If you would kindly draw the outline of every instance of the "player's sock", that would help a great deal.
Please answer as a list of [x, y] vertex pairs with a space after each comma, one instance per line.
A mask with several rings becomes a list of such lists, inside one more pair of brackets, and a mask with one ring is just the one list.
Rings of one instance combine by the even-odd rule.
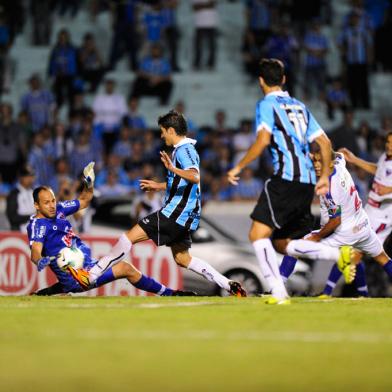
[[103, 257], [89, 270], [90, 282], [94, 282], [102, 273], [104, 271], [108, 269], [109, 267], [114, 265], [123, 260], [124, 256], [128, 254], [131, 250], [132, 244], [127, 237], [125, 233], [120, 236], [120, 237], [116, 244], [112, 248], [109, 253], [109, 254]]
[[383, 267], [384, 271], [388, 274], [390, 280], [392, 281], [392, 260], [389, 260]]
[[288, 298], [288, 294], [284, 285], [279, 269], [278, 262], [276, 257], [276, 253], [269, 238], [265, 238], [253, 242], [253, 246], [262, 271], [263, 275], [267, 281], [272, 291], [272, 295], [278, 299]]
[[138, 282], [132, 284], [138, 289], [157, 294], [163, 296], [171, 296], [173, 292], [173, 290], [163, 285], [152, 278], [144, 275], [142, 275], [142, 276]]
[[301, 240], [291, 240], [286, 249], [287, 253], [291, 256], [299, 258], [303, 258], [315, 260], [328, 260], [336, 262], [338, 261], [340, 254], [339, 248], [335, 248], [325, 245], [321, 243], [307, 240], [299, 239]]
[[117, 278], [115, 278], [113, 273], [112, 268], [108, 268], [107, 270], [102, 273], [96, 280], [95, 285], [97, 287], [99, 287], [110, 282], [114, 281]]
[[333, 290], [335, 287], [338, 281], [342, 275], [341, 271], [338, 269], [337, 264], [334, 264], [331, 270], [327, 280], [326, 285], [323, 291], [323, 294], [330, 295], [328, 296], [332, 295]]
[[297, 260], [296, 258], [291, 256], [285, 255], [283, 258], [282, 262], [279, 269], [280, 271], [280, 275], [281, 275], [284, 282], [286, 282], [294, 270]]
[[229, 279], [228, 279], [217, 271], [209, 264], [207, 262], [196, 257], [192, 257], [191, 261], [188, 266], [188, 270], [189, 269], [201, 275], [209, 281], [214, 282], [220, 287], [228, 291], [230, 290]]
[[367, 297], [369, 296], [368, 289], [366, 281], [365, 269], [364, 265], [361, 261], [356, 267], [356, 275], [354, 280], [358, 293], [362, 296]]

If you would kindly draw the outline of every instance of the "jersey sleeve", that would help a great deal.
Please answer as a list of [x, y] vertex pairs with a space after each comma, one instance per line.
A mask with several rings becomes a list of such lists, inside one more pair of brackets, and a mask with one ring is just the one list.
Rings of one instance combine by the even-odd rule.
[[78, 211], [80, 207], [80, 203], [79, 200], [75, 199], [75, 200], [64, 201], [57, 204], [57, 212], [61, 212], [66, 216], [72, 215]]
[[176, 159], [177, 161], [180, 165], [181, 169], [185, 169], [184, 170], [193, 168], [199, 171], [199, 167], [200, 161], [198, 154], [193, 146], [187, 145], [185, 145], [177, 151], [176, 155]]
[[31, 227], [31, 232], [29, 240], [30, 240], [30, 244], [32, 244], [32, 242], [37, 242], [44, 243], [47, 230], [47, 228], [44, 222], [42, 221], [36, 220], [32, 222]]
[[310, 112], [311, 111], [307, 111], [308, 117], [308, 126], [306, 134], [306, 138], [309, 143], [311, 143], [318, 137], [325, 133], [317, 121], [314, 117]]
[[273, 107], [271, 103], [265, 100], [262, 100], [257, 103], [256, 107], [255, 120], [255, 129], [257, 133], [264, 129], [271, 134], [274, 126], [274, 114]]

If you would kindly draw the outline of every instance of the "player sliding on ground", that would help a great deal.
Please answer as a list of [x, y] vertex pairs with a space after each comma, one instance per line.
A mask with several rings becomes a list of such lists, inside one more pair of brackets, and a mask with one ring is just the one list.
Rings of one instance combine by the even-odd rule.
[[171, 158], [166, 152], [161, 152], [161, 160], [168, 171], [166, 182], [159, 183], [151, 180], [141, 180], [140, 185], [143, 190], [148, 192], [165, 191], [166, 195], [163, 208], [143, 218], [132, 228], [121, 236], [108, 255], [99, 260], [99, 262], [88, 271], [79, 270], [80, 274], [77, 278], [82, 285], [86, 282], [95, 282], [97, 278], [103, 271], [117, 263], [124, 255], [129, 253], [134, 244], [150, 239], [158, 246], [165, 245], [170, 247], [175, 261], [178, 265], [193, 271], [226, 290], [233, 296], [246, 296], [246, 292], [239, 283], [228, 279], [218, 272], [205, 261], [190, 255], [189, 250], [191, 246], [191, 231], [196, 230], [199, 224], [201, 209], [200, 174], [199, 167], [199, 156], [194, 146], [196, 141], [187, 137], [187, 124], [185, 118], [179, 112], [171, 111], [158, 119], [162, 138], [167, 146], [174, 147]]
[[70, 222], [65, 218], [88, 206], [93, 196], [94, 174], [93, 163], [90, 163], [84, 170], [85, 185], [78, 199], [56, 203], [56, 198], [51, 188], [44, 186], [40, 186], [33, 191], [34, 204], [37, 212], [30, 220], [27, 229], [31, 250], [31, 261], [37, 265], [38, 271], [42, 271], [47, 265], [53, 271], [59, 281], [55, 285], [38, 291], [36, 295], [51, 295], [72, 292], [80, 292], [101, 286], [117, 279], [125, 278], [136, 288], [164, 296], [196, 295], [194, 293], [175, 290], [168, 288], [151, 278], [144, 275], [132, 265], [120, 260], [115, 266], [101, 271], [94, 284], [84, 281], [79, 282], [73, 278], [81, 279], [79, 271], [68, 266], [66, 272], [57, 265], [56, 257], [64, 247], [77, 247], [84, 253], [84, 268], [89, 269], [98, 261], [91, 258], [91, 251], [73, 231]]
[[[281, 274], [286, 281], [295, 268], [296, 258], [309, 258], [319, 260], [329, 260], [338, 261], [339, 255], [339, 247], [344, 248], [349, 245], [370, 256], [382, 266], [390, 278], [392, 278], [392, 262], [385, 252], [377, 235], [371, 227], [368, 216], [364, 210], [351, 176], [346, 168], [346, 164], [343, 154], [334, 153], [334, 162], [329, 166], [330, 176], [330, 185], [329, 192], [324, 196], [320, 196], [321, 216], [321, 229], [311, 233], [302, 240], [293, 240], [287, 246], [287, 253], [291, 256], [285, 256], [280, 267]], [[318, 177], [322, 169], [322, 164], [320, 154], [316, 152], [313, 157], [314, 166]], [[360, 275], [358, 281], [359, 286], [366, 284], [364, 280], [363, 270], [359, 267], [358, 271]], [[351, 268], [345, 275], [346, 282], [352, 281]], [[360, 253], [356, 257], [360, 260]]]

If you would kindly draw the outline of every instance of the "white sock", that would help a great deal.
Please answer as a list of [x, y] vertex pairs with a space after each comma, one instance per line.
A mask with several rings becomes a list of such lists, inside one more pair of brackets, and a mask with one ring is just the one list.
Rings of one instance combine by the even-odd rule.
[[264, 277], [267, 281], [272, 291], [273, 296], [279, 299], [287, 298], [288, 294], [283, 282], [282, 278], [280, 274], [276, 253], [272, 245], [271, 241], [267, 238], [268, 239], [260, 239], [256, 241], [252, 244], [255, 250], [256, 255], [258, 260]]
[[207, 262], [196, 257], [192, 257], [191, 261], [188, 266], [188, 270], [189, 269], [193, 271], [202, 276], [211, 282], [215, 282], [219, 287], [223, 288], [228, 291], [230, 290], [229, 279], [228, 279], [217, 271], [209, 264]]
[[301, 240], [291, 240], [286, 249], [287, 253], [291, 256], [298, 258], [302, 258], [315, 260], [319, 260], [332, 261], [337, 262], [339, 258], [340, 254], [339, 248], [334, 248], [321, 243], [307, 240], [299, 239]]
[[113, 246], [108, 255], [102, 257], [89, 271], [90, 281], [92, 283], [106, 270], [111, 266], [112, 266], [123, 260], [124, 256], [128, 254], [131, 250], [132, 244], [129, 240], [125, 234], [122, 234], [116, 244]]

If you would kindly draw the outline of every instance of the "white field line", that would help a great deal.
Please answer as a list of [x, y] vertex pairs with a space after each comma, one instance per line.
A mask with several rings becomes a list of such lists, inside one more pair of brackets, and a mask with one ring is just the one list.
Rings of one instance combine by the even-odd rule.
[[149, 309], [181, 307], [193, 307], [211, 305], [230, 305], [229, 303], [225, 303], [216, 301], [202, 301], [200, 302], [184, 302], [162, 303], [145, 303], [141, 304], [123, 303], [114, 304], [96, 303], [38, 303], [30, 302], [32, 303], [3, 304], [0, 303], [0, 309], [25, 308], [35, 308], [39, 309], [46, 308], [56, 309], [75, 308], [91, 309], [106, 308], [110, 309], [127, 308], [142, 308]]
[[[87, 329], [89, 330], [79, 330], [70, 332], [66, 330], [61, 331], [47, 330], [41, 332], [40, 337], [51, 339], [80, 339], [90, 341], [108, 340], [112, 341], [119, 340], [129, 341], [139, 340], [175, 341], [179, 340], [190, 341], [204, 341], [255, 342], [290, 343], [307, 343], [316, 344], [329, 343], [344, 344], [348, 343], [379, 344], [392, 344], [392, 334], [378, 333], [359, 333], [317, 332], [308, 331], [306, 332], [284, 331], [274, 332], [251, 330], [240, 332], [241, 331], [225, 332], [214, 330], [163, 331], [149, 330], [132, 331], [126, 330], [118, 331], [110, 330]], [[11, 339], [16, 337], [12, 331], [0, 332], [0, 341], [3, 339]]]

